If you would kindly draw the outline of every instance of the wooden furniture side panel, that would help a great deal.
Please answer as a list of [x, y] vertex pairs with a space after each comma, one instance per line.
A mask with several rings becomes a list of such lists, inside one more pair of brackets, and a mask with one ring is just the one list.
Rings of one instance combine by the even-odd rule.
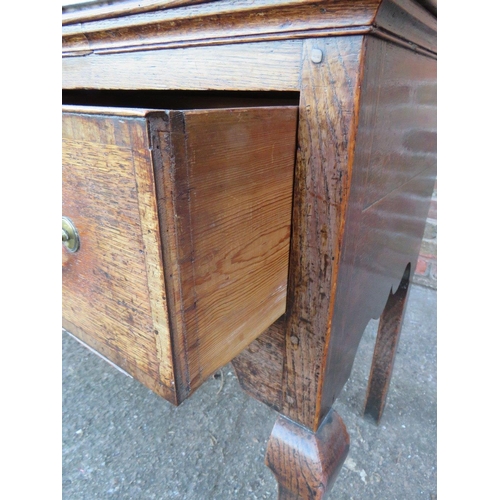
[[379, 62], [375, 68], [369, 67], [366, 71], [366, 92], [376, 92], [364, 101], [363, 113], [370, 113], [370, 142], [369, 157], [358, 165], [363, 177], [364, 195], [363, 209], [365, 210], [390, 192], [398, 188], [430, 167], [435, 167], [436, 136], [437, 122], [435, 99], [437, 89], [436, 78], [435, 61], [392, 44], [369, 37], [368, 42], [368, 55], [367, 64], [373, 64], [373, 59]]
[[[338, 285], [331, 334], [332, 345], [327, 358], [316, 367], [317, 378], [324, 369], [324, 386], [306, 377], [304, 384], [321, 395], [321, 415], [325, 414], [349, 376], [359, 340], [369, 320], [380, 316], [391, 289], [396, 291], [408, 262], [413, 273], [421, 239], [436, 167], [436, 64], [434, 60], [373, 37], [368, 37], [363, 58], [361, 99], [357, 134], [351, 138], [353, 147], [350, 153], [354, 159], [340, 266], [337, 278]], [[286, 405], [289, 392], [278, 396], [279, 386], [271, 380], [283, 370], [285, 332], [273, 325], [233, 362], [242, 386], [247, 393], [280, 411], [280, 406]], [[300, 354], [301, 339], [297, 336], [286, 342]], [[314, 111], [303, 94], [301, 104], [310, 114]], [[306, 373], [303, 361], [292, 366]], [[268, 346], [279, 350], [279, 354], [271, 356]], [[260, 363], [266, 367], [262, 374], [257, 369]], [[316, 352], [317, 360], [322, 359], [319, 347]], [[312, 331], [308, 338], [310, 343], [315, 339]], [[300, 227], [294, 219], [294, 231]], [[357, 144], [354, 157], [354, 138]], [[304, 175], [297, 168], [297, 176]], [[312, 409], [315, 401], [310, 400]]]
[[178, 256], [181, 273], [184, 323], [187, 339], [187, 353], [190, 375], [190, 387], [193, 391], [214, 371], [231, 360], [280, 316], [284, 313], [287, 281], [297, 120], [297, 107], [171, 112], [172, 140], [185, 138], [185, 150], [176, 152], [175, 179]]
[[436, 18], [412, 0], [284, 0], [257, 0], [250, 2], [235, 2], [231, 0], [220, 0], [187, 7], [169, 8], [164, 5], [143, 5], [139, 8], [120, 9], [117, 5], [114, 13], [108, 8], [103, 10], [88, 8], [75, 13], [63, 15], [63, 52], [68, 55], [99, 53], [121, 50], [135, 50], [235, 43], [360, 34], [376, 31], [380, 36], [386, 36], [403, 43], [421, 46], [422, 50], [436, 52]]
[[396, 291], [409, 262], [414, 273], [436, 174], [436, 99], [435, 95], [436, 61], [373, 37], [368, 37], [361, 93], [359, 123], [354, 160], [352, 181], [341, 257], [330, 347], [326, 364], [326, 372], [322, 403], [322, 414], [326, 413], [348, 378], [361, 336], [369, 320], [380, 317], [390, 292]]
[[77, 114], [63, 114], [63, 214], [71, 218], [80, 233], [81, 249], [72, 255], [63, 248], [63, 327], [166, 399], [175, 402], [169, 331], [168, 326], [153, 174], [145, 119]]

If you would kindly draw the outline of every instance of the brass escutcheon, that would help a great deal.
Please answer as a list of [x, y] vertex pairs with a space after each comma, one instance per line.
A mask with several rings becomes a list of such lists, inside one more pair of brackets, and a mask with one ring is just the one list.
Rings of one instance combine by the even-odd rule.
[[80, 240], [78, 232], [76, 228], [72, 222], [68, 217], [62, 216], [62, 242], [69, 252], [73, 253], [79, 250], [80, 244]]

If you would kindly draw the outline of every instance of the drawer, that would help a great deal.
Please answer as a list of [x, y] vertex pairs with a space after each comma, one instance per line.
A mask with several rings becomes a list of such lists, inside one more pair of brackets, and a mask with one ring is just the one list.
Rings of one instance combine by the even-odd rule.
[[80, 244], [76, 253], [63, 246], [63, 327], [71, 333], [158, 394], [175, 404], [179, 404], [216, 370], [227, 363], [284, 313], [286, 293], [297, 119], [297, 108], [293, 106], [273, 106], [224, 109], [159, 110], [74, 106], [64, 106], [63, 111], [63, 212], [76, 229]]

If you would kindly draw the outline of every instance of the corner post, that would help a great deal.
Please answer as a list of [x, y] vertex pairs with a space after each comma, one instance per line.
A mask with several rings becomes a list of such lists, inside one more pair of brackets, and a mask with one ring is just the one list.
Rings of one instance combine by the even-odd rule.
[[350, 438], [340, 416], [333, 410], [322, 406], [322, 402], [330, 398], [324, 395], [324, 382], [331, 339], [331, 329], [346, 212], [349, 194], [364, 43], [362, 35], [308, 39], [303, 43], [296, 170], [295, 175], [292, 230], [287, 307], [284, 322], [283, 378], [280, 416], [276, 422], [267, 448], [266, 463], [274, 473], [279, 484], [279, 500], [320, 500], [332, 486], [347, 455]]

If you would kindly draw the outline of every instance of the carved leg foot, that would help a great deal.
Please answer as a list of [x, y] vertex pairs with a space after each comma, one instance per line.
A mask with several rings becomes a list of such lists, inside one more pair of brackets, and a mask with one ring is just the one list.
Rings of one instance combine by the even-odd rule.
[[274, 474], [278, 483], [278, 500], [320, 500], [331, 488], [347, 455], [349, 447], [349, 436], [343, 422], [340, 417], [334, 410], [330, 410], [316, 433], [309, 430], [283, 416], [279, 416], [273, 429], [267, 448], [265, 462]]
[[380, 319], [378, 332], [374, 351], [364, 410], [364, 415], [371, 417], [378, 423], [383, 413], [395, 359], [396, 351], [399, 340], [408, 294], [410, 269], [408, 266], [396, 292], [390, 295]]

